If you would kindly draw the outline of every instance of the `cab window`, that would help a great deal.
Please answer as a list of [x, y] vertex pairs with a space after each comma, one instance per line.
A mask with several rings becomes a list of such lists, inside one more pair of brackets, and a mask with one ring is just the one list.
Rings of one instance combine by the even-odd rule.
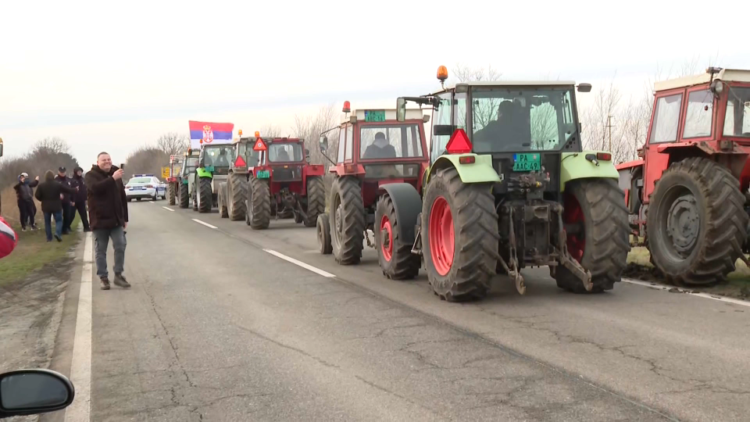
[[709, 90], [691, 91], [688, 96], [688, 101], [685, 119], [685, 125], [683, 133], [683, 138], [690, 138], [707, 137], [711, 136], [712, 129], [713, 105], [714, 94]]
[[343, 129], [339, 130], [339, 136], [340, 136], [338, 144], [338, 153], [337, 162], [340, 163], [344, 161], [345, 152], [346, 144], [346, 130]]
[[421, 140], [417, 124], [395, 124], [389, 125], [365, 126], [361, 128], [360, 135], [360, 158], [365, 159], [380, 159], [422, 157]]
[[679, 124], [679, 120], [681, 108], [682, 94], [677, 94], [668, 96], [657, 98], [656, 107], [650, 135], [650, 143], [658, 143], [675, 142], [677, 138], [677, 133]]
[[431, 148], [430, 161], [433, 162], [443, 153], [451, 135], [444, 135], [436, 136], [434, 133], [434, 127], [437, 125], [451, 125], [451, 93], [447, 92], [438, 96], [440, 100], [438, 111], [433, 111], [433, 133], [431, 139]]

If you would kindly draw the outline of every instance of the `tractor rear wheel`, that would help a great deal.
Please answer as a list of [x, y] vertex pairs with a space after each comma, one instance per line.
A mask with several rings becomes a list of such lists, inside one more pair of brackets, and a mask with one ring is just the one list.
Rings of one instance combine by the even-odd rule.
[[212, 180], [209, 178], [200, 178], [199, 182], [197, 198], [197, 205], [199, 213], [210, 213], [213, 205], [212, 190], [211, 184]]
[[311, 177], [307, 179], [307, 206], [306, 213], [307, 217], [303, 222], [306, 227], [315, 227], [319, 215], [325, 213], [325, 186], [322, 177]]
[[360, 262], [363, 247], [364, 231], [366, 227], [365, 214], [360, 185], [358, 179], [351, 177], [337, 178], [332, 187], [330, 209], [332, 250], [335, 260], [342, 265], [352, 265]]
[[599, 293], [613, 288], [615, 282], [620, 281], [621, 275], [627, 264], [627, 256], [630, 249], [629, 238], [628, 212], [625, 206], [624, 193], [618, 186], [617, 181], [610, 179], [588, 179], [570, 182], [566, 187], [563, 220], [566, 226], [575, 226], [578, 231], [568, 231], [567, 236], [567, 248], [569, 254], [591, 273], [593, 288], [591, 292], [586, 291], [582, 280], [561, 264], [555, 268], [555, 277], [558, 287], [576, 293]]
[[181, 182], [179, 184], [178, 200], [179, 198], [179, 208], [185, 209], [189, 207], [189, 186]]
[[245, 218], [246, 210], [246, 202], [248, 185], [247, 180], [247, 176], [244, 174], [233, 173], [229, 175], [227, 183], [227, 195], [229, 219], [232, 221], [238, 221]]
[[426, 190], [421, 224], [422, 248], [428, 278], [434, 293], [443, 299], [451, 302], [483, 298], [490, 287], [490, 282], [497, 266], [499, 238], [498, 229], [498, 219], [490, 185], [486, 184], [464, 184], [455, 168], [439, 169], [431, 178]]
[[384, 275], [389, 279], [400, 280], [412, 279], [418, 275], [421, 261], [419, 256], [411, 252], [413, 245], [402, 241], [399, 229], [399, 224], [392, 199], [389, 195], [383, 195], [376, 206], [374, 228], [375, 242], [378, 252], [379, 263]]
[[748, 216], [744, 209], [745, 198], [741, 192], [739, 181], [723, 166], [705, 158], [689, 158], [671, 165], [663, 174], [652, 195], [647, 216], [648, 245], [654, 264], [664, 275], [667, 281], [674, 284], [705, 285], [726, 279], [727, 274], [735, 270], [735, 263], [742, 253], [742, 246], [746, 239]]
[[176, 203], [176, 187], [175, 183], [171, 182], [168, 185], [167, 194], [169, 201], [169, 205], [175, 205]]
[[267, 229], [270, 223], [271, 213], [270, 193], [268, 183], [262, 180], [255, 178], [251, 178], [248, 203], [247, 220], [252, 228], [258, 230], [263, 229]]
[[316, 223], [316, 227], [318, 243], [321, 254], [327, 255], [332, 253], [331, 234], [329, 219], [327, 214], [319, 214]]
[[227, 183], [222, 183], [219, 188], [218, 193], [218, 206], [221, 218], [228, 218], [229, 216], [227, 200], [228, 196], [227, 188]]

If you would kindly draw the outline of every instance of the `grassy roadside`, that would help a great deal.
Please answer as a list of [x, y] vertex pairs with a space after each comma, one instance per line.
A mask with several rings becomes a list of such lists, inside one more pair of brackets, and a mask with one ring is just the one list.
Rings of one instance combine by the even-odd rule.
[[[743, 299], [750, 300], [750, 269], [739, 259], [736, 263], [736, 271], [729, 274], [727, 281], [708, 287], [690, 287], [695, 291]], [[654, 269], [650, 262], [650, 254], [646, 247], [633, 247], [628, 256], [629, 271], [626, 277], [636, 278], [647, 281], [661, 282], [658, 277], [653, 274]]]
[[[71, 247], [75, 246], [81, 236], [77, 231], [80, 220], [77, 214], [71, 226], [72, 230], [71, 234], [63, 236], [63, 242], [54, 241], [47, 243], [43, 220], [43, 215], [40, 210], [37, 215], [36, 223], [39, 229], [35, 231], [20, 232], [20, 224], [9, 221], [19, 236], [19, 241], [14, 251], [8, 256], [0, 260], [0, 287], [25, 278], [30, 274], [48, 264], [53, 264], [65, 259]], [[52, 229], [54, 233], [54, 221]]]

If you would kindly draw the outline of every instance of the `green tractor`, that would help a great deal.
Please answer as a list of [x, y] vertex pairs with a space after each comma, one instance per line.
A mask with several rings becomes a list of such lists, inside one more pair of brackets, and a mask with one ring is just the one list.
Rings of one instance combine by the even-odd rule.
[[192, 192], [194, 203], [193, 209], [201, 213], [206, 213], [211, 212], [212, 208], [218, 206], [218, 196], [227, 180], [230, 166], [234, 159], [234, 152], [232, 144], [204, 144], [201, 148], [195, 173], [196, 177], [196, 184]]
[[[379, 242], [397, 242], [389, 250], [420, 254], [432, 289], [442, 300], [455, 301], [483, 298], [489, 290], [491, 278], [497, 273], [508, 274], [522, 295], [526, 288], [521, 268], [548, 266], [559, 288], [579, 293], [609, 291], [621, 278], [629, 251], [627, 211], [624, 206], [624, 193], [618, 186], [618, 174], [608, 152], [582, 150], [574, 83], [558, 81], [520, 82], [501, 81], [460, 83], [427, 96], [398, 98], [397, 121], [404, 121], [407, 100], [433, 108], [430, 166], [422, 175], [422, 190], [406, 183], [393, 183], [381, 186], [385, 192], [381, 200], [392, 201], [395, 211], [390, 224], [399, 234], [380, 233]], [[447, 78], [447, 70], [442, 65], [437, 72], [442, 85]], [[578, 84], [578, 92], [590, 92], [591, 84]], [[375, 221], [380, 221], [383, 216], [376, 214]]]
[[[189, 207], [192, 194], [195, 184], [195, 174], [198, 162], [198, 152], [190, 149], [184, 153], [178, 173], [175, 169], [177, 182], [176, 185], [176, 201], [179, 207], [185, 209]], [[196, 209], [196, 204], [194, 204], [194, 209]]]
[[228, 173], [227, 183], [223, 184], [223, 188], [219, 194], [219, 204], [220, 213], [222, 218], [228, 218], [232, 221], [240, 221], [245, 220], [246, 212], [246, 203], [248, 192], [249, 175], [252, 174], [252, 168], [258, 164], [259, 153], [251, 148], [259, 135], [256, 131], [256, 137], [242, 137], [242, 132], [240, 129], [239, 137], [234, 139], [232, 144], [234, 160], [230, 165]]

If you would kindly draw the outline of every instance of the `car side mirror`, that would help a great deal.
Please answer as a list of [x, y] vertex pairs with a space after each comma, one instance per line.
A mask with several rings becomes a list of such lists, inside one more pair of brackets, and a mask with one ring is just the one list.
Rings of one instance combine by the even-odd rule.
[[436, 136], [452, 135], [455, 129], [456, 128], [452, 125], [434, 125], [433, 128], [433, 135]]
[[400, 97], [398, 98], [397, 99], [397, 121], [401, 122], [405, 121], [406, 106], [406, 102], [405, 98], [401, 97]]
[[67, 407], [73, 402], [75, 395], [74, 387], [68, 378], [58, 372], [41, 369], [30, 369], [11, 372], [0, 375], [0, 418], [21, 415], [32, 415], [61, 410]]
[[326, 152], [326, 151], [328, 147], [328, 140], [326, 136], [321, 136], [319, 141], [320, 147], [321, 152]]

